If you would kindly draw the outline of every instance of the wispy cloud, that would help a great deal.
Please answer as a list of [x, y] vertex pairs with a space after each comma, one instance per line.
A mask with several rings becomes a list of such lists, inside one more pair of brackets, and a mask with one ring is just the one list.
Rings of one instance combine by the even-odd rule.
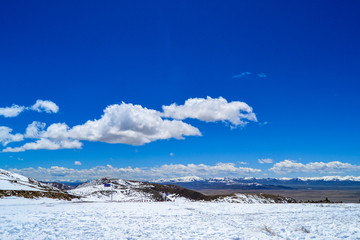
[[56, 166], [49, 168], [44, 168], [40, 167], [36, 168], [10, 169], [11, 171], [44, 181], [67, 181], [71, 182], [78, 181], [86, 181], [106, 177], [110, 177], [137, 180], [152, 180], [162, 178], [169, 178], [191, 176], [196, 176], [205, 178], [214, 177], [231, 177], [248, 176], [262, 172], [258, 169], [239, 167], [233, 163], [218, 163], [214, 165], [198, 164], [189, 164], [185, 165], [181, 164], [166, 164], [159, 167], [143, 168], [135, 168], [131, 167], [121, 168], [116, 168], [109, 165], [103, 166], [99, 166], [89, 169], [75, 169]]
[[257, 73], [247, 72], [243, 72], [238, 74], [237, 74], [232, 77], [233, 78], [257, 78], [255, 77], [260, 78], [266, 78], [267, 76], [266, 74], [262, 73]]
[[277, 163], [274, 164], [272, 168], [269, 169], [269, 171], [272, 171], [278, 174], [297, 173], [309, 173], [313, 172], [322, 173], [342, 173], [352, 171], [359, 171], [360, 169], [360, 165], [353, 165], [348, 163], [344, 163], [337, 161], [327, 162], [329, 163], [321, 162], [311, 162], [306, 164], [295, 162], [297, 161], [291, 160], [284, 160], [284, 161]]
[[262, 159], [258, 159], [258, 162], [262, 164], [268, 164], [273, 163], [273, 160], [269, 158], [266, 158]]
[[267, 76], [267, 75], [263, 73], [260, 73], [256, 74], [257, 77], [262, 78], [266, 78]]
[[232, 77], [235, 78], [245, 78], [253, 74], [250, 72], [243, 72], [238, 74], [237, 74]]
[[[229, 102], [222, 97], [216, 98], [205, 98], [192, 98], [187, 100], [184, 105], [171, 104], [167, 106], [163, 106], [163, 112], [145, 108], [140, 105], [136, 105], [124, 103], [111, 105], [104, 110], [104, 114], [99, 119], [89, 120], [83, 124], [72, 127], [70, 127], [65, 123], [58, 123], [52, 124], [45, 130], [46, 123], [36, 122], [36, 121], [28, 125], [25, 135], [26, 138], [39, 139], [34, 142], [27, 143], [19, 147], [8, 147], [2, 152], [19, 152], [30, 150], [46, 149], [51, 150], [75, 148], [82, 148], [81, 140], [87, 141], [111, 143], [119, 143], [133, 145], [141, 145], [155, 141], [165, 139], [183, 139], [187, 136], [202, 136], [199, 129], [182, 121], [183, 120], [189, 118], [197, 119], [201, 121], [210, 122], [222, 121], [231, 123], [232, 127], [240, 125], [244, 126], [250, 121], [257, 121], [256, 116], [251, 107], [245, 103], [237, 101]], [[52, 104], [40, 102], [35, 107], [56, 110]]]
[[57, 113], [59, 109], [59, 108], [54, 102], [46, 100], [37, 100], [35, 104], [29, 107], [22, 106], [16, 105], [15, 104], [10, 107], [4, 107], [0, 108], [0, 116], [7, 117], [16, 117], [21, 113], [26, 110], [31, 110], [39, 112], [53, 113]]

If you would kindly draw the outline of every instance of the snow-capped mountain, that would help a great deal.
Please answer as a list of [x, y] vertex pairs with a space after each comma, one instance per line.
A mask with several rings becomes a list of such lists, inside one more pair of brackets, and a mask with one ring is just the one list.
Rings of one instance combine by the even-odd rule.
[[187, 176], [185, 177], [173, 178], [167, 179], [163, 178], [152, 181], [155, 182], [161, 183], [166, 182], [175, 183], [178, 182], [188, 182], [201, 181], [206, 180], [200, 177], [194, 176]]
[[153, 182], [165, 184], [176, 184], [183, 187], [196, 190], [203, 189], [227, 189], [250, 190], [286, 190], [307, 189], [311, 188], [318, 189], [329, 189], [334, 188], [341, 189], [360, 188], [360, 177], [350, 176], [343, 177], [339, 176], [312, 177], [286, 178], [254, 178], [250, 177], [240, 178], [212, 178], [204, 179], [196, 176], [192, 176], [188, 177], [165, 179], [160, 179]]
[[173, 182], [171, 183], [186, 182], [196, 182], [200, 181], [211, 182], [227, 183], [227, 184], [243, 182], [270, 181], [359, 181], [360, 183], [360, 176], [334, 176], [312, 177], [308, 177], [286, 178], [256, 178], [252, 177], [226, 178], [219, 177], [209, 178], [203, 178], [195, 176], [187, 176], [185, 177], [171, 178], [167, 179], [163, 178], [152, 181], [153, 182], [164, 183]]

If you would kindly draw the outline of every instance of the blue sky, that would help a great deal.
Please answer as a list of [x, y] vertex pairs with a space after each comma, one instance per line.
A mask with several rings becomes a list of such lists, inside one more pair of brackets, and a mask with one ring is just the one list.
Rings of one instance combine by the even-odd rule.
[[[339, 175], [360, 175], [360, 131], [359, 90], [360, 41], [358, 1], [189, 1], [185, 2], [161, 1], [142, 1], [132, 2], [118, 1], [56, 2], [2, 1], [0, 7], [0, 82], [0, 151], [0, 168], [14, 170], [36, 178], [62, 180], [76, 180], [74, 176], [83, 174], [83, 179], [91, 178], [100, 172], [105, 174], [131, 178], [154, 178], [191, 175], [206, 177], [227, 176], [285, 177]], [[112, 127], [118, 128], [121, 121], [121, 130], [132, 130], [131, 134], [144, 136], [122, 141], [110, 134]], [[26, 128], [34, 122], [47, 124], [36, 136], [26, 135]], [[49, 132], [48, 127], [56, 123], [67, 124], [62, 137]], [[42, 141], [35, 150], [20, 148], [27, 143]], [[5, 116], [4, 112], [19, 109], [22, 105], [24, 110], [16, 116]], [[243, 119], [239, 114], [245, 110], [240, 101], [253, 109]], [[162, 106], [178, 105], [172, 113], [166, 114]], [[93, 125], [104, 115], [110, 121], [100, 120], [107, 127]], [[197, 100], [206, 105], [186, 105], [185, 101]], [[145, 124], [151, 128], [151, 134], [138, 127]], [[115, 113], [104, 114], [104, 109], [112, 106]], [[129, 115], [135, 108], [138, 115]], [[51, 146], [57, 150], [40, 149]], [[251, 113], [257, 116], [251, 120]], [[238, 123], [243, 120], [249, 123]]]

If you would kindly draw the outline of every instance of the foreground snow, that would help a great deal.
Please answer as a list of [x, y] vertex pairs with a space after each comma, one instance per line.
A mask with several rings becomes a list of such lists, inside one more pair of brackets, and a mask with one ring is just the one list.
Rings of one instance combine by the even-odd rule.
[[70, 202], [49, 199], [35, 200], [16, 198], [0, 199], [0, 239], [156, 239], [311, 239], [360, 239], [360, 204], [243, 204], [219, 202], [191, 202], [179, 199], [174, 202], [98, 202], [94, 203]]

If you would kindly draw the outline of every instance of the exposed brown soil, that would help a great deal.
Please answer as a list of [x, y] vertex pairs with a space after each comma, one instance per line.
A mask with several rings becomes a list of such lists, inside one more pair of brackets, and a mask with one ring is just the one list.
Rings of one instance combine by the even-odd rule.
[[79, 198], [78, 197], [65, 193], [53, 191], [50, 192], [50, 191], [45, 192], [41, 191], [34, 191], [14, 190], [0, 190], [0, 198], [5, 197], [13, 196], [20, 197], [28, 198], [32, 199], [35, 198], [43, 198], [43, 197], [55, 199], [67, 200], [69, 201], [75, 198]]

